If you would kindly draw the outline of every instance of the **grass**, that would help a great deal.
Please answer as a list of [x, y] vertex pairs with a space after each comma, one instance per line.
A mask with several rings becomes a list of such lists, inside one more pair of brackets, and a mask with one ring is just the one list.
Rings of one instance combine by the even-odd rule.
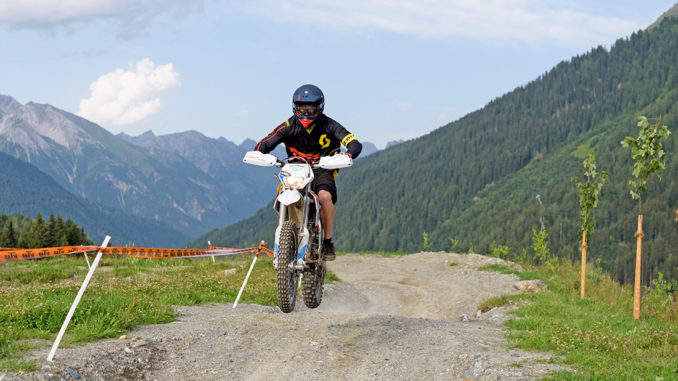
[[484, 301], [477, 307], [482, 313], [486, 313], [496, 307], [502, 307], [502, 306], [515, 304], [516, 301], [520, 300], [521, 295], [501, 295], [503, 296], [495, 297], [491, 298]]
[[[627, 286], [623, 287], [613, 281], [599, 269], [591, 267], [587, 272], [587, 298], [581, 299], [579, 295], [579, 264], [567, 261], [551, 260], [545, 264], [531, 269], [525, 274], [517, 273], [518, 277], [541, 278], [549, 287], [551, 292], [494, 298], [484, 302], [480, 307], [489, 309], [519, 300], [529, 301], [512, 313], [516, 316], [505, 323], [511, 331], [509, 338], [515, 347], [527, 350], [554, 352], [559, 361], [578, 372], [559, 372], [549, 375], [554, 380], [678, 380], [678, 320], [675, 302], [675, 294], [658, 289], [646, 290], [641, 311], [641, 318], [638, 322], [632, 318], [632, 289]], [[511, 269], [498, 267], [485, 270], [513, 273]]]
[[[176, 318], [174, 305], [194, 305], [210, 302], [233, 302], [248, 270], [251, 257], [218, 260], [215, 264], [209, 259], [190, 260], [186, 259], [161, 260], [124, 257], [103, 257], [101, 262], [69, 326], [64, 344], [96, 340], [101, 338], [116, 337], [138, 325], [170, 322]], [[80, 256], [64, 256], [45, 260], [11, 263], [0, 265], [0, 339], [0, 371], [29, 371], [35, 369], [35, 362], [22, 361], [22, 356], [37, 345], [52, 344], [88, 270], [85, 260]], [[272, 262], [268, 257], [262, 257], [254, 269], [240, 302], [276, 306], [276, 277]], [[325, 276], [328, 283], [338, 279], [329, 271]], [[236, 273], [228, 276], [225, 271], [235, 268]]]

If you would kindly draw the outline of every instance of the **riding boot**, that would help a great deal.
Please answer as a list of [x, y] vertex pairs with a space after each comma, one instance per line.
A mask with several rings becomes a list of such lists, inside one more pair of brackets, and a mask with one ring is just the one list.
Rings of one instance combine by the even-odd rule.
[[336, 258], [336, 256], [333, 242], [331, 238], [325, 238], [323, 241], [323, 249], [324, 257], [326, 261], [334, 261]]

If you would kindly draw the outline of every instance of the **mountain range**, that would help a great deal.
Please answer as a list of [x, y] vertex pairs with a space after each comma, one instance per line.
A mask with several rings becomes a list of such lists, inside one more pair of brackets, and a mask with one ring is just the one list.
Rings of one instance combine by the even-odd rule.
[[[630, 198], [628, 183], [633, 165], [630, 150], [619, 145], [625, 136], [637, 136], [636, 117], [642, 114], [651, 118], [662, 117], [665, 124], [678, 131], [678, 24], [676, 17], [665, 17], [657, 26], [619, 40], [608, 49], [600, 47], [560, 63], [540, 77], [492, 101], [484, 107], [426, 135], [376, 153], [341, 173], [338, 179], [339, 197], [335, 222], [335, 242], [339, 251], [416, 251], [420, 249], [481, 252], [522, 257], [530, 257], [533, 231], [545, 227], [551, 252], [560, 257], [577, 258], [581, 241], [577, 190], [570, 180], [574, 175], [583, 174], [582, 161], [590, 152], [598, 157], [598, 170], [607, 170], [610, 176], [594, 214], [598, 225], [589, 244], [589, 256], [623, 282], [633, 279], [633, 270], [637, 201]], [[647, 283], [660, 272], [673, 279], [678, 279], [678, 226], [674, 220], [678, 193], [678, 157], [675, 153], [675, 139], [672, 135], [665, 143], [667, 165], [662, 181], [652, 180], [643, 201], [646, 234], [643, 280]], [[261, 240], [271, 241], [277, 218], [268, 205], [248, 219], [223, 229], [215, 230], [191, 243], [198, 246], [209, 240], [214, 244], [231, 246], [252, 245]]]
[[[187, 240], [214, 228], [222, 227], [251, 215], [271, 198], [271, 192], [252, 192], [253, 189], [275, 189], [278, 182], [261, 168], [246, 167], [242, 162], [243, 154], [257, 145], [254, 140], [248, 139], [238, 145], [224, 138], [213, 139], [193, 131], [157, 136], [150, 131], [135, 137], [122, 133], [115, 136], [94, 123], [49, 105], [30, 102], [24, 105], [9, 96], [0, 95], [0, 151], [31, 164], [54, 180], [60, 187], [80, 198], [107, 210], [116, 210], [152, 222], [149, 230], [157, 230], [157, 224], [164, 225], [168, 233], [167, 240], [153, 233], [143, 242], [158, 246], [177, 245], [177, 237]], [[378, 150], [372, 143], [365, 143], [365, 156]], [[274, 153], [280, 157], [286, 156], [281, 145]], [[14, 209], [10, 208], [2, 211], [11, 214]], [[84, 223], [86, 230], [92, 225]]]

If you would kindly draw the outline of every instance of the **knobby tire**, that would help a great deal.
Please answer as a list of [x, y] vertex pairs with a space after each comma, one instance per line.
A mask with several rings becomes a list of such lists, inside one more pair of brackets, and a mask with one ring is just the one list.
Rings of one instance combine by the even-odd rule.
[[325, 272], [324, 265], [309, 264], [303, 269], [302, 288], [303, 298], [305, 305], [309, 308], [316, 308], [321, 304]]
[[297, 277], [294, 269], [288, 266], [295, 258], [297, 254], [297, 230], [294, 222], [290, 221], [285, 221], [282, 226], [280, 232], [277, 268], [277, 281], [278, 305], [282, 312], [287, 313], [292, 312], [294, 308], [296, 300]]

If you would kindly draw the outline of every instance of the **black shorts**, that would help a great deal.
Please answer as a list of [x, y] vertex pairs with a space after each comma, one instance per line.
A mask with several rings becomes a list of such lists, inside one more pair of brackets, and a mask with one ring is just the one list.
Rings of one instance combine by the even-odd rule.
[[335, 172], [337, 172], [333, 170], [319, 169], [314, 170], [314, 180], [312, 181], [311, 188], [316, 194], [323, 189], [331, 193], [333, 203], [336, 204], [337, 200], [337, 193], [335, 181]]

